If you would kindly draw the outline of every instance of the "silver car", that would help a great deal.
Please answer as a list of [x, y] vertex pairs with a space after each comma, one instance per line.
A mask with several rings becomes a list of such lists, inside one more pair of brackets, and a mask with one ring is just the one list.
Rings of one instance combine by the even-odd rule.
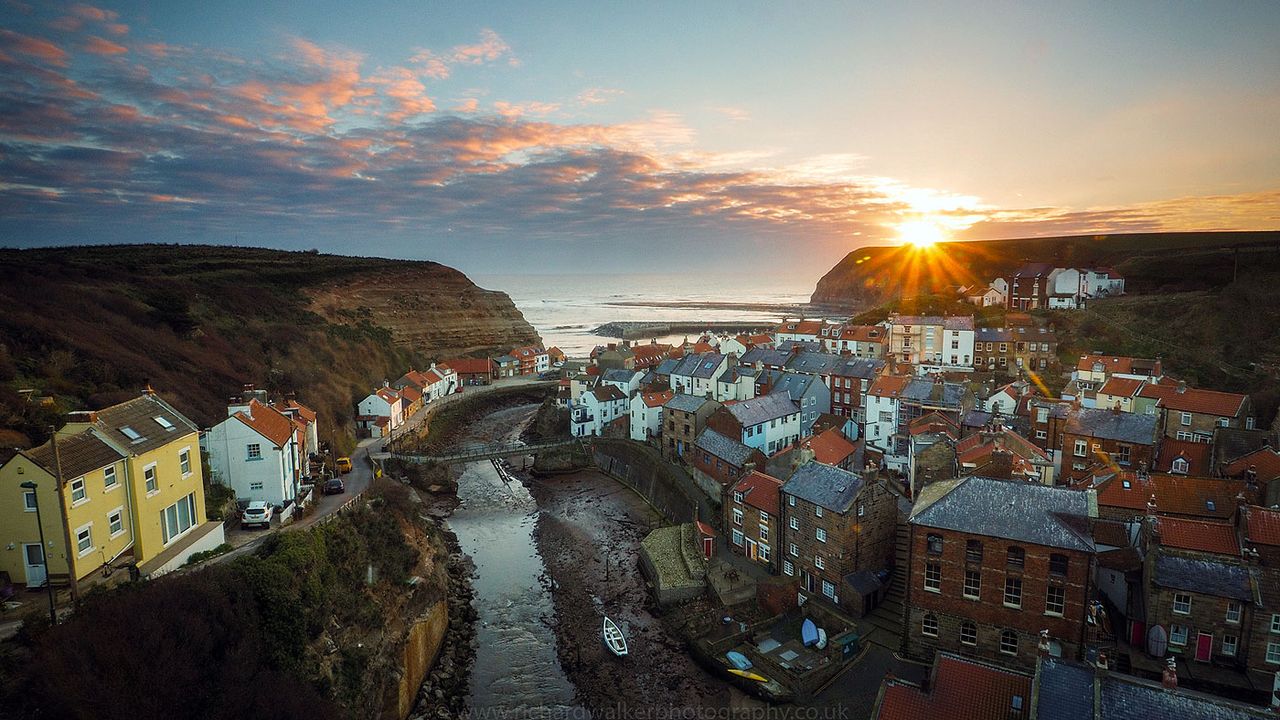
[[241, 524], [242, 528], [247, 528], [252, 526], [269, 527], [273, 511], [269, 503], [265, 501], [252, 501], [244, 511], [241, 518]]

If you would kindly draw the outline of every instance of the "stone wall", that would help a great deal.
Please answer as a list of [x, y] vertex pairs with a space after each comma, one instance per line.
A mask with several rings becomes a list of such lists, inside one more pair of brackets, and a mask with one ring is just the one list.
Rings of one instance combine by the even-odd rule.
[[448, 605], [445, 599], [437, 602], [424, 614], [412, 622], [408, 630], [401, 656], [402, 670], [399, 681], [384, 708], [383, 717], [401, 720], [408, 717], [417, 700], [419, 689], [436, 660], [448, 627], [449, 619]]

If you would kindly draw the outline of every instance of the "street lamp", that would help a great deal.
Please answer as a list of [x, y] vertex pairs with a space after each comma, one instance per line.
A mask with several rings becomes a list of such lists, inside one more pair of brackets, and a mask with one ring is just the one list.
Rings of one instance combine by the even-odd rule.
[[54, 592], [49, 568], [46, 545], [43, 530], [36, 483], [32, 481], [27, 481], [20, 484], [21, 488], [31, 491], [35, 508], [42, 557], [45, 573], [45, 583], [47, 588], [51, 623], [57, 625], [57, 619]]

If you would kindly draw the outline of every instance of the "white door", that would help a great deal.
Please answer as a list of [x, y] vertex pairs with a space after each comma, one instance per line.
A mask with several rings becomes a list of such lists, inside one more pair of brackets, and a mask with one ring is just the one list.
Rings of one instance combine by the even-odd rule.
[[32, 543], [23, 545], [26, 579], [27, 587], [40, 587], [45, 584], [47, 577], [42, 546], [38, 543]]

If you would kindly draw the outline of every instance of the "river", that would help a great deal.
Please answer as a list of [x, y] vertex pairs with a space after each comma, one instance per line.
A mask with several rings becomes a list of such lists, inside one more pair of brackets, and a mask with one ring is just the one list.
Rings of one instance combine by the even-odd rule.
[[[535, 500], [520, 482], [505, 483], [488, 461], [465, 464], [459, 479], [458, 496], [460, 503], [448, 520], [463, 552], [471, 557], [476, 567], [473, 604], [477, 611], [477, 650], [470, 681], [472, 713], [493, 713], [498, 717], [569, 717], [575, 711], [574, 688], [566, 676], [557, 657], [553, 605], [543, 561], [533, 540], [539, 513]], [[500, 411], [475, 422], [468, 440], [492, 440], [515, 436], [534, 409], [527, 406]]]

